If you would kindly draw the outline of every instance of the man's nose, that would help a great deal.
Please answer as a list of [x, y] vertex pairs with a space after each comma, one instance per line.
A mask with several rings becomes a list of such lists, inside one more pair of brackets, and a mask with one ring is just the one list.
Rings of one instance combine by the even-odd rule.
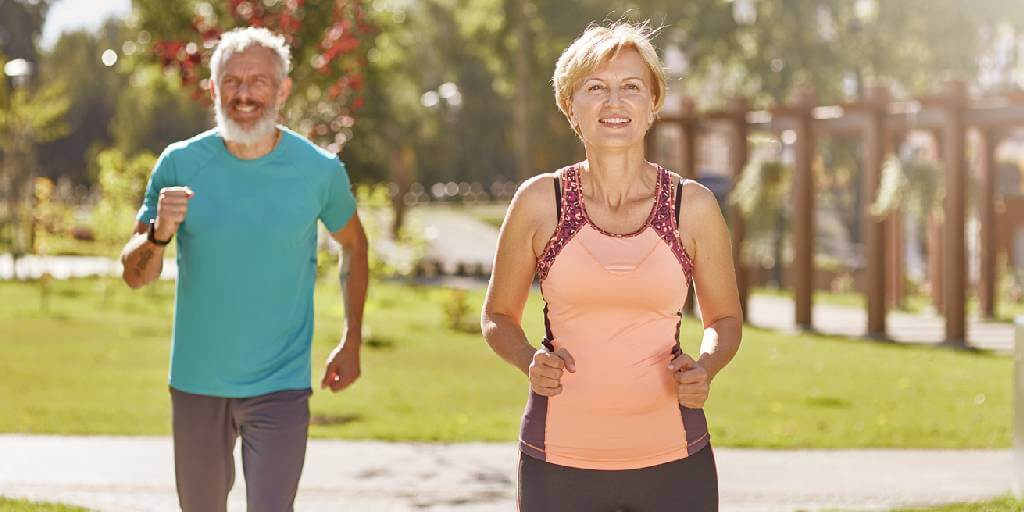
[[237, 91], [236, 89], [235, 97], [240, 99], [244, 98], [248, 98], [250, 95], [250, 86], [248, 82], [244, 80], [240, 81]]

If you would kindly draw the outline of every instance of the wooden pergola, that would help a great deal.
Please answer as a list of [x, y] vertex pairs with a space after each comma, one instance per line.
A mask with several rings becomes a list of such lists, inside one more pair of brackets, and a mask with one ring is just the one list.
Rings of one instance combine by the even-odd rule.
[[[994, 317], [996, 298], [996, 217], [995, 206], [996, 174], [995, 150], [1009, 128], [1024, 126], [1024, 94], [986, 97], [970, 101], [964, 81], [947, 81], [940, 94], [903, 101], [892, 101], [886, 87], [871, 87], [862, 101], [820, 107], [812, 94], [798, 94], [792, 103], [761, 111], [751, 111], [746, 101], [738, 98], [727, 110], [698, 112], [692, 99], [683, 99], [678, 113], [661, 116], [647, 137], [648, 154], [653, 154], [656, 129], [669, 123], [680, 127], [683, 160], [679, 173], [688, 178], [697, 178], [697, 134], [714, 128], [728, 132], [729, 174], [735, 187], [748, 160], [748, 134], [759, 131], [778, 133], [789, 129], [795, 134], [792, 182], [792, 288], [795, 306], [795, 323], [798, 328], [812, 330], [815, 215], [815, 186], [812, 166], [818, 138], [839, 135], [861, 138], [863, 172], [861, 185], [865, 198], [876, 198], [885, 156], [901, 145], [908, 132], [916, 129], [931, 133], [940, 152], [944, 175], [943, 219], [939, 251], [940, 271], [935, 273], [936, 301], [944, 315], [946, 344], [966, 346], [967, 265], [965, 232], [966, 214], [968, 130], [977, 130], [979, 162], [980, 278], [978, 289], [982, 316]], [[864, 284], [867, 312], [866, 335], [875, 338], [886, 338], [887, 297], [902, 296], [903, 277], [899, 212], [882, 219], [870, 214], [871, 199], [863, 201]], [[746, 269], [740, 264], [745, 232], [742, 217], [734, 206], [729, 211], [738, 284], [744, 311], [748, 310], [749, 284]]]

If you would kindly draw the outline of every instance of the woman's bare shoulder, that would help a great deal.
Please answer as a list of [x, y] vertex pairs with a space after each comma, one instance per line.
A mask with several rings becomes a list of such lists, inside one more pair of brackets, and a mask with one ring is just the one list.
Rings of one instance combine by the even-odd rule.
[[673, 187], [682, 182], [681, 213], [691, 212], [696, 214], [705, 213], [712, 208], [718, 209], [718, 202], [712, 191], [702, 184], [693, 179], [685, 179], [676, 172], [666, 169]]
[[681, 207], [682, 211], [689, 211], [697, 213], [706, 213], [712, 209], [716, 211], [720, 208], [717, 199], [712, 191], [704, 185], [694, 180], [685, 180], [683, 184], [681, 202]]
[[538, 219], [553, 215], [556, 209], [554, 184], [559, 175], [557, 171], [538, 174], [528, 179], [521, 184], [513, 197], [509, 214], [528, 219]]

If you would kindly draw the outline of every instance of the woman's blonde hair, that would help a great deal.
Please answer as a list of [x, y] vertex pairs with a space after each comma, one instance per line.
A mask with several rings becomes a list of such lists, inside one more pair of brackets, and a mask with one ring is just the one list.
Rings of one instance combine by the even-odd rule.
[[591, 25], [562, 53], [557, 62], [553, 77], [554, 92], [557, 106], [570, 122], [574, 130], [578, 132], [570, 116], [570, 107], [573, 94], [584, 77], [617, 56], [623, 48], [631, 48], [637, 51], [649, 69], [652, 78], [651, 89], [655, 115], [662, 107], [667, 89], [665, 72], [651, 40], [657, 31], [651, 28], [649, 21], [637, 24], [626, 21], [616, 21], [609, 26]]

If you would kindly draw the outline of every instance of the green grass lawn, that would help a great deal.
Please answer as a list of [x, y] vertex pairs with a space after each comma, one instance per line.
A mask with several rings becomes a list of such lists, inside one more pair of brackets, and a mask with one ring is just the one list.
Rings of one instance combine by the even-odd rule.
[[1017, 500], [1010, 496], [1007, 496], [988, 501], [967, 503], [953, 504], [935, 507], [898, 509], [892, 512], [1020, 512], [1024, 511], [1024, 501]]
[[31, 502], [27, 500], [7, 498], [0, 496], [0, 510], [7, 512], [90, 512], [83, 508], [72, 506], [50, 503]]
[[[812, 335], [794, 336], [749, 328], [737, 359], [715, 381], [706, 411], [717, 446], [784, 448], [892, 447], [1001, 448], [1010, 446], [1011, 410], [1011, 359], [1004, 356], [882, 344]], [[40, 313], [38, 284], [0, 282], [0, 432], [75, 434], [169, 434], [169, 401], [166, 381], [173, 292], [172, 282], [133, 292], [116, 282], [104, 305], [101, 280], [55, 281], [48, 313]], [[451, 291], [376, 281], [366, 310], [369, 335], [363, 357], [363, 378], [353, 387], [337, 396], [317, 391], [312, 400], [314, 437], [447, 441], [514, 441], [528, 389], [525, 378], [493, 354], [474, 327], [483, 291], [471, 292], [465, 330], [447, 329], [443, 309]], [[336, 341], [342, 322], [337, 285], [331, 282], [318, 286], [313, 379], [318, 379], [324, 357]], [[535, 293], [524, 318], [531, 340], [542, 336], [541, 303]], [[688, 318], [681, 333], [686, 351], [697, 351], [699, 326]]]

